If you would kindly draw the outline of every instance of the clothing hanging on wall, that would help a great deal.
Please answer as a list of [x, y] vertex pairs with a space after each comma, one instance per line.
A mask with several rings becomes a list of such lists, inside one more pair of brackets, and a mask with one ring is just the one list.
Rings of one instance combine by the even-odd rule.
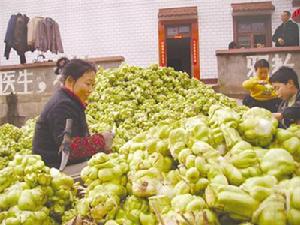
[[35, 35], [37, 28], [37, 27], [40, 21], [41, 21], [45, 18], [41, 17], [35, 17], [31, 19], [30, 20], [28, 24], [28, 27], [27, 42], [30, 49], [32, 50], [36, 49], [34, 47], [34, 45], [36, 38], [36, 33]]
[[5, 37], [5, 56], [8, 60], [11, 49], [11, 48], [15, 49], [20, 57], [20, 62], [21, 64], [26, 63], [26, 61], [25, 52], [28, 51], [27, 38], [27, 26], [29, 19], [24, 13], [23, 15], [19, 13], [16, 15], [12, 15], [8, 23], [8, 26]]
[[35, 17], [29, 20], [28, 16], [20, 14], [12, 15], [8, 23], [5, 39], [5, 56], [8, 60], [11, 48], [15, 49], [20, 57], [20, 64], [26, 63], [25, 52], [38, 50], [41, 52], [47, 52], [48, 50], [55, 54], [64, 52], [63, 49], [61, 38], [59, 30], [59, 25], [52, 18], [48, 17]]
[[43, 52], [51, 51], [53, 53], [57, 54], [58, 52], [63, 53], [63, 50], [61, 38], [58, 24], [51, 18], [47, 17], [42, 20], [38, 20], [36, 28], [36, 30], [33, 30], [33, 36], [35, 37], [35, 41], [33, 44], [35, 49], [37, 49]]

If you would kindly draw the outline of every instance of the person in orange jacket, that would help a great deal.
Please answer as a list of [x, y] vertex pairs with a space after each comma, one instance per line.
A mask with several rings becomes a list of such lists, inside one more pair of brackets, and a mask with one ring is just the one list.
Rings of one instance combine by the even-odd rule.
[[252, 77], [249, 79], [243, 82], [242, 86], [248, 91], [250, 92], [250, 95], [247, 95], [243, 100], [243, 104], [251, 108], [252, 107], [259, 107], [264, 108], [272, 112], [276, 112], [281, 101], [277, 96], [269, 81], [269, 64], [267, 60], [263, 59], [261, 59], [256, 62], [254, 66], [256, 72], [256, 76]]

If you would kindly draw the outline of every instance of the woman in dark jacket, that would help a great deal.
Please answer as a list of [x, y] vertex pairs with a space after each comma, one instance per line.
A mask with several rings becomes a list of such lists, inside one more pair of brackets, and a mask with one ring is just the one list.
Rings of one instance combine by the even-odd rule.
[[93, 90], [95, 82], [96, 70], [95, 66], [85, 61], [78, 59], [73, 59], [71, 60], [66, 60], [62, 70], [63, 81], [64, 85], [57, 91], [47, 103], [36, 124], [35, 133], [33, 140], [33, 153], [41, 156], [47, 166], [59, 168], [61, 161], [61, 153], [59, 153], [59, 148], [62, 143], [67, 119], [72, 119], [71, 142], [68, 147], [71, 149], [68, 164], [80, 163], [85, 161], [94, 154], [101, 151], [106, 153], [110, 152], [111, 145], [113, 137], [111, 133], [97, 134], [90, 136], [89, 135], [88, 127], [86, 121], [85, 110], [88, 98]]

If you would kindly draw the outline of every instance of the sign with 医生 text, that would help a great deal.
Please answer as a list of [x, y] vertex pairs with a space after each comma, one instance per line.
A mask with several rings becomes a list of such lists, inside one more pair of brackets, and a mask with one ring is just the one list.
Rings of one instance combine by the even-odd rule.
[[[12, 93], [15, 94], [19, 95], [23, 95], [37, 93], [42, 93], [46, 91], [47, 87], [47, 83], [43, 79], [43, 77], [36, 74], [26, 69], [22, 70], [12, 71], [0, 71], [0, 95], [8, 95]], [[53, 75], [53, 79], [55, 78]]]

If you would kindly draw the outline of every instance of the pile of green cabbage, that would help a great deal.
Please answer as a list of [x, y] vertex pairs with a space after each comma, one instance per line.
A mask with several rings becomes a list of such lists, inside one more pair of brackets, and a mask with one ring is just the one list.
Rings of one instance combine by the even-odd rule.
[[300, 126], [292, 126], [286, 130], [277, 128], [277, 121], [273, 119], [269, 111], [259, 108], [248, 109], [237, 105], [235, 101], [215, 92], [209, 87], [196, 80], [189, 79], [187, 75], [169, 68], [161, 68], [154, 66], [145, 69], [131, 66], [123, 66], [117, 69], [104, 71], [100, 70], [97, 76], [96, 91], [91, 95], [87, 118], [93, 133], [109, 129], [116, 125], [117, 131], [114, 143], [114, 153], [108, 155], [100, 153], [93, 156], [80, 174], [86, 189], [82, 198], [76, 198], [73, 179], [45, 166], [38, 156], [29, 156], [35, 121], [29, 121], [22, 129], [7, 125], [0, 127], [1, 145], [0, 153], [4, 160], [0, 172], [0, 224], [64, 224], [76, 216], [80, 216], [91, 224], [120, 225], [138, 225], [177, 224], [181, 225], [202, 224], [264, 225], [268, 224], [291, 225], [300, 224], [300, 176]]
[[[102, 222], [106, 225], [148, 225], [163, 224], [178, 224], [182, 225], [197, 224], [255, 224], [259, 225], [272, 224], [288, 225], [293, 224], [299, 224], [299, 210], [298, 185], [300, 169], [295, 152], [285, 148], [278, 137], [282, 131], [275, 126], [276, 123], [268, 111], [258, 108], [254, 108], [241, 112], [228, 107], [215, 105], [210, 108], [207, 116], [201, 115], [175, 121], [163, 121], [148, 130], [137, 135], [121, 147], [118, 152], [107, 155], [100, 153], [91, 158], [88, 167], [84, 168], [81, 175], [87, 186], [87, 192], [85, 196], [75, 208], [74, 215], [80, 215], [94, 223]], [[245, 134], [257, 129], [251, 125], [246, 126], [249, 117], [255, 123], [267, 128], [262, 132], [256, 134], [256, 141]], [[293, 129], [294, 138], [300, 131], [300, 126], [293, 126], [288, 130]], [[99, 205], [101, 214], [91, 213]], [[98, 190], [98, 194], [94, 194], [94, 190]]]
[[19, 139], [21, 135], [21, 133], [20, 129], [10, 124], [5, 124], [1, 126], [0, 127], [0, 158], [0, 169], [4, 168], [7, 165], [8, 161], [13, 159], [13, 146], [15, 146]]
[[90, 102], [87, 109], [87, 118], [90, 128], [93, 132], [97, 132], [109, 129], [116, 123], [117, 131], [114, 143], [114, 149], [116, 150], [139, 133], [146, 131], [160, 122], [164, 120], [171, 120], [176, 121], [180, 119], [198, 115], [199, 113], [207, 114], [210, 107], [215, 104], [225, 105], [234, 108], [239, 108], [236, 101], [216, 92], [210, 87], [195, 79], [190, 79], [188, 74], [176, 71], [171, 68], [163, 68], [156, 65], [145, 68], [124, 65], [119, 68], [104, 71], [100, 69], [97, 74], [95, 90], [90, 97]]
[[0, 126], [0, 169], [4, 168], [8, 163], [9, 161], [13, 160], [15, 154], [31, 154], [32, 144], [32, 139], [34, 132], [35, 123], [36, 119], [29, 119], [25, 124], [25, 125], [20, 128], [16, 127], [13, 125], [9, 124], [5, 124]]
[[8, 165], [0, 171], [0, 224], [6, 225], [15, 224], [30, 225], [28, 224], [47, 225], [61, 224], [63, 213], [73, 207], [74, 200], [76, 196], [76, 192], [73, 179], [61, 173], [57, 170], [46, 167], [40, 157], [35, 155], [15, 155], [14, 159], [8, 163]]

